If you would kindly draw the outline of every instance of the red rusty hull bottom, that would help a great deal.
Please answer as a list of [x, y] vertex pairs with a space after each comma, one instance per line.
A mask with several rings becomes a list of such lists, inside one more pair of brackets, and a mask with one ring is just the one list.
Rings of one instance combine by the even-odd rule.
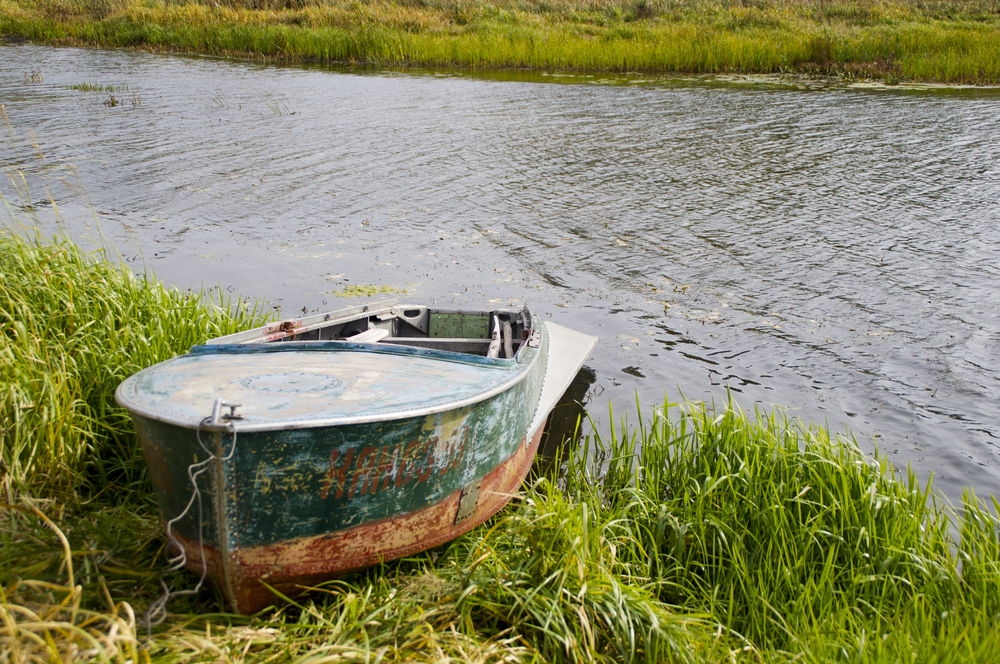
[[[490, 518], [507, 504], [530, 469], [544, 428], [544, 421], [530, 442], [526, 446], [523, 439], [516, 452], [482, 479], [475, 515], [455, 525], [461, 491], [457, 491], [438, 503], [419, 511], [326, 534], [236, 550], [228, 554], [223, 565], [218, 549], [204, 547], [209, 579], [223, 592], [232, 610], [238, 613], [251, 614], [275, 603], [275, 596], [267, 585], [289, 598], [300, 594], [312, 586], [371, 566], [426, 550], [456, 538]], [[186, 550], [189, 570], [201, 572], [201, 549], [196, 541], [178, 537]]]

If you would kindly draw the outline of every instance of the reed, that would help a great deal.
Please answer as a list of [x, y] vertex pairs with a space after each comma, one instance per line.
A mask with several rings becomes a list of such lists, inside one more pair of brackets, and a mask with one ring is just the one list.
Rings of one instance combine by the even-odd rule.
[[728, 72], [817, 74], [859, 78], [991, 84], [1000, 83], [1000, 4], [995, 0], [850, 0], [761, 0], [751, 3], [735, 0], [488, 0], [472, 4], [463, 0], [222, 0], [0, 0], [0, 32], [48, 42], [122, 46], [290, 61], [313, 61], [476, 68], [528, 68], [540, 70], [636, 71], [711, 74]]

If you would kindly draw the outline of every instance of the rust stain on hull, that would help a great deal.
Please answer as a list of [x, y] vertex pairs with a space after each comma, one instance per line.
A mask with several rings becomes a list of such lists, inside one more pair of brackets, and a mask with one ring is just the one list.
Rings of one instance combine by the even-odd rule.
[[[455, 525], [461, 491], [456, 491], [435, 504], [418, 511], [316, 536], [304, 537], [271, 544], [236, 549], [223, 560], [216, 547], [204, 547], [209, 579], [226, 594], [232, 610], [245, 614], [254, 613], [274, 603], [274, 595], [263, 583], [290, 597], [300, 594], [309, 586], [378, 564], [431, 548], [460, 536], [490, 518], [507, 504], [530, 469], [544, 428], [544, 423], [529, 442], [522, 439], [515, 452], [482, 479], [479, 501], [474, 516]], [[192, 571], [201, 572], [201, 549], [196, 541], [180, 536]]]

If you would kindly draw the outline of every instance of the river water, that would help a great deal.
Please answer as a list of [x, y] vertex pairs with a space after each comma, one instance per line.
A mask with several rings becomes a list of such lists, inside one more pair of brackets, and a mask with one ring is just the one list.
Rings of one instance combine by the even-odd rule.
[[[601, 337], [599, 345], [571, 392], [601, 429], [625, 413], [680, 399], [726, 401], [727, 389], [742, 407], [771, 409], [855, 435], [863, 450], [879, 447], [900, 469], [910, 464], [954, 501], [968, 485], [981, 496], [1000, 493], [1000, 99], [996, 91], [807, 90], [776, 86], [661, 79], [379, 72], [317, 67], [280, 67], [197, 58], [17, 45], [0, 47], [0, 99], [9, 117], [0, 157], [27, 173], [31, 201], [45, 218], [54, 199], [78, 238], [96, 237], [98, 226], [130, 265], [181, 287], [220, 286], [246, 297], [265, 299], [287, 315], [352, 304], [336, 294], [353, 285], [395, 288], [400, 299], [471, 307], [526, 302], [546, 318]], [[70, 89], [83, 83], [128, 87], [110, 92]], [[7, 201], [19, 202], [10, 181], [0, 184]]]

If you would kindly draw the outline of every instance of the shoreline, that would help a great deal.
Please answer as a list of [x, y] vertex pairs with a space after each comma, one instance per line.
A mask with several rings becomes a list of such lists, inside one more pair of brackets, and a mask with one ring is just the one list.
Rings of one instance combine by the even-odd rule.
[[532, 0], [487, 0], [472, 6], [459, 0], [417, 0], [402, 4], [390, 1], [305, 0], [268, 8], [268, 0], [216, 4], [213, 0], [150, 1], [118, 0], [78, 5], [69, 0], [0, 0], [0, 34], [6, 43], [29, 42], [55, 46], [118, 47], [150, 52], [213, 56], [288, 64], [329, 64], [411, 68], [446, 68], [464, 71], [511, 71], [696, 76], [712, 75], [733, 80], [748, 76], [786, 81], [835, 81], [837, 85], [878, 84], [893, 88], [933, 85], [990, 89], [1000, 85], [1000, 6], [977, 0], [957, 0], [931, 8], [913, 0], [859, 1], [829, 5], [818, 0], [763, 0], [750, 6], [734, 0], [709, 0], [688, 4], [639, 0], [567, 0], [554, 4], [539, 4]]
[[[345, 70], [349, 73], [372, 74], [383, 72], [412, 75], [449, 73], [455, 76], [469, 76], [488, 79], [500, 77], [504, 74], [521, 74], [518, 78], [503, 77], [508, 80], [565, 84], [586, 84], [619, 86], [658, 85], [695, 85], [709, 87], [758, 87], [785, 90], [820, 91], [870, 91], [926, 93], [1000, 93], [1000, 81], [994, 84], [948, 83], [929, 81], [907, 81], [888, 83], [879, 79], [858, 79], [830, 76], [818, 76], [799, 73], [712, 73], [564, 70], [543, 71], [522, 67], [494, 67], [486, 68], [451, 66], [434, 67], [417, 63], [395, 63], [388, 65], [358, 61], [327, 61], [282, 59], [244, 54], [219, 54], [158, 48], [98, 45], [85, 43], [67, 43], [49, 44], [25, 39], [11, 42], [0, 41], [0, 46], [30, 45], [57, 48], [104, 49], [225, 61], [278, 66], [327, 67]], [[640, 80], [629, 80], [632, 76]]]

